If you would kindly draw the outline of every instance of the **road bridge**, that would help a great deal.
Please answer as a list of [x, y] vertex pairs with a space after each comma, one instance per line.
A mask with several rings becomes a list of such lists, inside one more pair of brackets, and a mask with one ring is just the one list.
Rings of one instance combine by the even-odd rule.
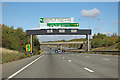
[[60, 45], [73, 44], [83, 44], [88, 43], [84, 41], [82, 42], [50, 42], [44, 43], [40, 43], [40, 45]]

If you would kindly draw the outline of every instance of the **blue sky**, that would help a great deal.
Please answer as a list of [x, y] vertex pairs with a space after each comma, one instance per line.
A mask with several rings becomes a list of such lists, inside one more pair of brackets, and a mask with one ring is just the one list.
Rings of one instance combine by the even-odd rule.
[[[3, 2], [2, 11], [2, 23], [7, 25], [10, 26], [14, 26], [15, 29], [19, 27], [21, 27], [25, 30], [24, 31], [29, 29], [40, 28], [40, 17], [74, 17], [74, 22], [79, 22], [80, 25], [80, 29], [88, 29], [89, 27], [88, 25], [90, 25], [91, 30], [92, 28], [92, 34], [99, 33], [97, 32], [108, 34], [114, 33], [118, 33], [118, 3], [116, 2]], [[96, 9], [100, 12], [99, 13], [95, 18], [91, 18], [82, 16], [81, 11], [83, 10], [90, 11], [88, 10], [93, 10]], [[96, 20], [99, 19], [101, 20]], [[63, 38], [64, 40], [64, 37]]]

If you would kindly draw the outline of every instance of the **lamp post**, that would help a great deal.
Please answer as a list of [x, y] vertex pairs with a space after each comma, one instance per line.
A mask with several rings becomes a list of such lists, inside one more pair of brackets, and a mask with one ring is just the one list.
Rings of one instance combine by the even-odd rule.
[[[90, 20], [78, 19], [80, 21], [88, 21], [88, 28], [90, 28], [90, 23], [91, 21]], [[100, 20], [98, 17], [96, 20]], [[93, 19], [92, 21], [94, 21]]]
[[[90, 43], [89, 38], [90, 40], [90, 35], [88, 34], [86, 35], [87, 41], [87, 45], [86, 43], [87, 51], [90, 51]], [[86, 21], [88, 21], [88, 26], [90, 29], [90, 20], [85, 20]], [[83, 19], [79, 19], [79, 21], [83, 21]], [[96, 20], [100, 20], [98, 17]], [[93, 20], [91, 20], [91, 21], [95, 21]]]

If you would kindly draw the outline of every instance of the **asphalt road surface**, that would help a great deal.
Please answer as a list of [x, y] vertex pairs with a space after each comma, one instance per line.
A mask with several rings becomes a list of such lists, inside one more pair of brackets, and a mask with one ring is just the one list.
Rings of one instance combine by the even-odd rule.
[[118, 78], [118, 56], [112, 56], [92, 54], [74, 53], [60, 53], [62, 54], [55, 53], [54, 49], [47, 49], [47, 51], [42, 55], [38, 57], [33, 61], [26, 66], [22, 68], [16, 72], [8, 76], [10, 78]]

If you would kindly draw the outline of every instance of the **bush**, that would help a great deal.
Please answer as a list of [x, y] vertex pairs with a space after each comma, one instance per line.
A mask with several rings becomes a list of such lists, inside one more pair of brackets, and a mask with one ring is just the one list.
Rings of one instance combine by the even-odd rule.
[[[26, 52], [25, 47], [25, 45], [30, 43], [30, 36], [27, 36], [25, 32], [24, 33], [22, 28], [20, 28], [14, 29], [14, 27], [10, 27], [3, 24], [2, 27], [2, 47], [5, 48], [12, 50], [14, 50], [22, 52]], [[33, 36], [33, 52], [35, 53], [40, 50], [40, 46], [39, 48], [40, 44], [38, 38], [35, 36]]]
[[97, 33], [99, 34], [96, 35], [95, 33], [92, 40], [91, 41], [91, 47], [93, 48], [102, 47], [106, 47], [114, 44], [119, 42], [119, 37], [118, 39], [119, 35], [118, 37], [114, 32], [113, 35], [110, 36], [110, 37], [104, 34]]

